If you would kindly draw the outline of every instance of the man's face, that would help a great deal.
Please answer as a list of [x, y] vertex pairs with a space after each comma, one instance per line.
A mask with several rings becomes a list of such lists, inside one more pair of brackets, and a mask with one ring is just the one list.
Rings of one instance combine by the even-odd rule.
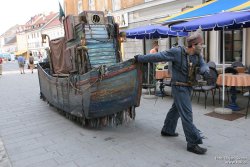
[[203, 47], [202, 43], [197, 43], [199, 44], [195, 44], [194, 47], [194, 53], [198, 55], [200, 55], [202, 51]]

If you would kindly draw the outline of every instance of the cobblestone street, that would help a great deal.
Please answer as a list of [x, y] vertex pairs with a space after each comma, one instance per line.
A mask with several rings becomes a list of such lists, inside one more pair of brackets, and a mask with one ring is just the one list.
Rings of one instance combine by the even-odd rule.
[[[203, 146], [208, 148], [208, 152], [204, 155], [197, 155], [186, 151], [186, 142], [181, 123], [179, 120], [177, 130], [179, 136], [175, 138], [162, 137], [160, 133], [167, 112], [172, 104], [172, 97], [168, 96], [163, 98], [153, 99], [147, 99], [141, 98], [141, 103], [140, 107], [136, 108], [136, 120], [117, 127], [109, 127], [98, 129], [85, 128], [59, 114], [56, 110], [40, 99], [39, 91], [39, 83], [36, 69], [33, 75], [27, 68], [24, 75], [19, 74], [17, 63], [10, 62], [3, 65], [3, 74], [0, 78], [0, 164], [1, 167], [54, 167], [58, 166], [63, 167], [165, 167], [198, 167], [249, 166], [250, 162], [250, 114], [247, 119], [242, 117], [233, 121], [228, 121], [203, 115], [213, 111], [215, 107], [219, 107], [218, 98], [216, 102], [216, 106], [212, 106], [212, 100], [208, 98], [207, 108], [204, 107], [204, 97], [201, 95], [201, 101], [197, 104], [197, 98], [193, 98], [193, 106], [194, 122], [198, 129], [200, 129], [205, 137]], [[246, 107], [247, 98], [240, 95], [238, 101], [242, 107]]]

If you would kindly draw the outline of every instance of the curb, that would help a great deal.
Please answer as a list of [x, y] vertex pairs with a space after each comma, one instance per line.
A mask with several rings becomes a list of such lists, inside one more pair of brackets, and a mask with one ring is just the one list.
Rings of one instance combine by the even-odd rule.
[[6, 153], [4, 145], [0, 136], [0, 166], [3, 167], [12, 167], [12, 166], [9, 160], [7, 153]]

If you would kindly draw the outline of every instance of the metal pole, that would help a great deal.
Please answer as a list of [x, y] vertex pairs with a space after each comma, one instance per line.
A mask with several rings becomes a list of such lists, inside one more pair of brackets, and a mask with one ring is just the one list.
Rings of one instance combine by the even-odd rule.
[[224, 30], [224, 26], [223, 29], [222, 35], [223, 45], [223, 60], [222, 64], [223, 62], [222, 70], [223, 74], [222, 72], [222, 82], [223, 86], [222, 89], [223, 87], [222, 91], [223, 95], [222, 93], [222, 106], [224, 109], [224, 105], [225, 93], [225, 43]]

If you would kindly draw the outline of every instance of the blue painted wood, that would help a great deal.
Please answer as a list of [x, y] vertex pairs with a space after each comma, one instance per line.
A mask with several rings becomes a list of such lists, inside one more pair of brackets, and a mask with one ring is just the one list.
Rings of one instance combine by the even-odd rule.
[[101, 55], [103, 56], [92, 56], [88, 58], [92, 61], [96, 61], [100, 59], [114, 60], [117, 60], [112, 57], [114, 56], [105, 56]]
[[105, 29], [101, 30], [88, 30], [86, 31], [85, 29], [85, 33], [89, 35], [91, 34], [98, 35], [108, 35], [107, 30]]
[[111, 43], [112, 42], [107, 43], [109, 42], [105, 43], [99, 43], [101, 42], [92, 44], [87, 43], [87, 46], [89, 50], [93, 49], [104, 48], [114, 48], [114, 46], [113, 42]]
[[90, 34], [86, 34], [85, 38], [88, 39], [107, 39], [108, 41], [109, 37], [108, 35], [102, 35]]
[[101, 52], [105, 52], [103, 53], [108, 52], [112, 52], [110, 53], [115, 52], [114, 48], [98, 48], [100, 49], [96, 48], [94, 49], [89, 49], [88, 52], [89, 54], [94, 53], [98, 52], [96, 53]]
[[84, 27], [85, 31], [86, 45], [88, 49], [88, 54], [91, 66], [94, 67], [95, 67], [98, 65], [102, 65], [106, 64], [110, 65], [116, 63], [117, 61], [115, 44], [113, 39], [110, 40], [108, 34], [107, 29], [105, 25], [89, 25]]
[[87, 45], [91, 45], [95, 44], [93, 45], [97, 44], [95, 45], [108, 43], [113, 43], [113, 40], [111, 39], [107, 39], [109, 40], [105, 39], [105, 40], [101, 39], [95, 40], [97, 39], [89, 39], [86, 41]]

